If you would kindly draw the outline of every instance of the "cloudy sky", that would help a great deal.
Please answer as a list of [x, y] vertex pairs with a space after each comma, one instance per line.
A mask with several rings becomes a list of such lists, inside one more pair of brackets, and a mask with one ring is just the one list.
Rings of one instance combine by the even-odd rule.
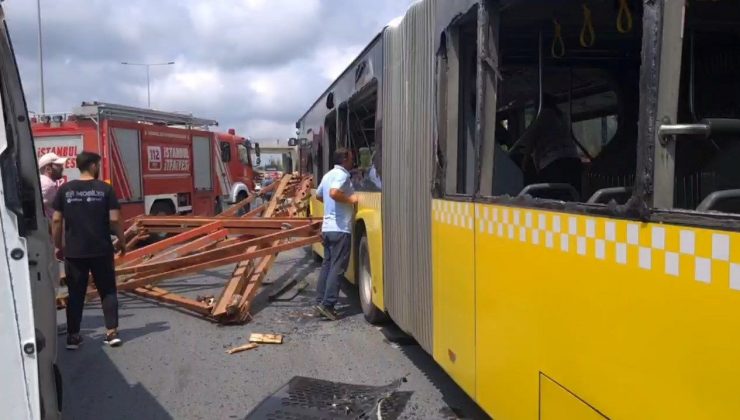
[[[125, 66], [119, 62], [177, 62], [174, 66], [151, 68], [151, 107], [169, 111], [181, 111], [218, 120], [223, 129], [231, 127], [255, 139], [286, 138], [294, 134], [294, 122], [386, 23], [406, 10], [412, 0], [41, 0], [47, 112], [68, 112], [84, 100], [95, 100], [145, 107], [147, 99], [145, 68]], [[4, 6], [30, 111], [40, 111], [36, 0], [5, 0]]]

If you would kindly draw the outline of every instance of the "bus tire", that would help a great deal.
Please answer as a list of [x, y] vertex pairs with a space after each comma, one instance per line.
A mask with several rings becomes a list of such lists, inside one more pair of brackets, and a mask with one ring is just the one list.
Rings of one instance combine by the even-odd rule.
[[372, 276], [370, 264], [370, 258], [368, 240], [365, 234], [360, 239], [358, 246], [357, 282], [360, 302], [364, 317], [370, 324], [377, 324], [386, 320], [386, 316], [384, 312], [377, 308], [372, 301]]

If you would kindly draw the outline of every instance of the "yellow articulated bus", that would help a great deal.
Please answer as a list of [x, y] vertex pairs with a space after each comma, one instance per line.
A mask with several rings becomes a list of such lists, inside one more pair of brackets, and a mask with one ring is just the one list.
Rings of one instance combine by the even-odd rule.
[[330, 156], [337, 147], [351, 147], [358, 158], [353, 180], [362, 197], [355, 220], [353, 263], [346, 276], [358, 284], [364, 314], [371, 323], [390, 318], [414, 338], [483, 409], [496, 419], [700, 419], [739, 418], [740, 414], [740, 81], [740, 8], [736, 1], [662, 0], [629, 1], [421, 0], [383, 30], [297, 122], [302, 148], [301, 166], [319, 179], [330, 167]]

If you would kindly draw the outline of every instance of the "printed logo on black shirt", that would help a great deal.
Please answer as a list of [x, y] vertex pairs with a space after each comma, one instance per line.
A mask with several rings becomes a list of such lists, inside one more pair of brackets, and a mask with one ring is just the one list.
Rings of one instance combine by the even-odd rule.
[[98, 180], [74, 180], [66, 183], [60, 187], [54, 200], [53, 209], [62, 213], [64, 222], [64, 255], [69, 258], [79, 258], [98, 257], [110, 255], [114, 252], [111, 239], [110, 210], [121, 209], [113, 189], [110, 185]]

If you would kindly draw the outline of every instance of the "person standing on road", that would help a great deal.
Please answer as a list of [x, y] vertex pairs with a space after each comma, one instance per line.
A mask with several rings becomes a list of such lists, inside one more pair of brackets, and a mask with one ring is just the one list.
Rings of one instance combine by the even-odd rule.
[[54, 211], [52, 207], [58, 188], [57, 181], [62, 178], [64, 168], [67, 158], [61, 158], [54, 153], [48, 153], [38, 158], [38, 164], [40, 176], [40, 183], [43, 201], [44, 213], [48, 220], [51, 221]]
[[80, 179], [67, 182], [60, 187], [54, 201], [53, 230], [54, 244], [57, 250], [58, 258], [64, 258], [69, 300], [66, 307], [67, 327], [67, 349], [74, 350], [80, 347], [83, 340], [79, 333], [90, 272], [101, 299], [107, 333], [104, 342], [113, 347], [121, 346], [122, 342], [118, 336], [118, 307], [114, 260], [114, 248], [110, 236], [113, 231], [118, 239], [117, 245], [121, 256], [125, 255], [125, 240], [120, 218], [120, 206], [114, 191], [110, 185], [98, 179], [101, 155], [84, 151], [77, 155], [77, 164], [81, 174]]
[[334, 152], [333, 160], [335, 164], [334, 168], [325, 174], [317, 189], [317, 199], [324, 203], [324, 212], [322, 228], [322, 242], [324, 250], [324, 259], [319, 276], [317, 288], [316, 308], [319, 313], [330, 320], [337, 320], [338, 316], [335, 308], [338, 298], [341, 279], [348, 266], [351, 248], [351, 228], [354, 215], [354, 206], [358, 203], [359, 197], [352, 189], [350, 171], [353, 166], [353, 153], [348, 149], [340, 148]]

